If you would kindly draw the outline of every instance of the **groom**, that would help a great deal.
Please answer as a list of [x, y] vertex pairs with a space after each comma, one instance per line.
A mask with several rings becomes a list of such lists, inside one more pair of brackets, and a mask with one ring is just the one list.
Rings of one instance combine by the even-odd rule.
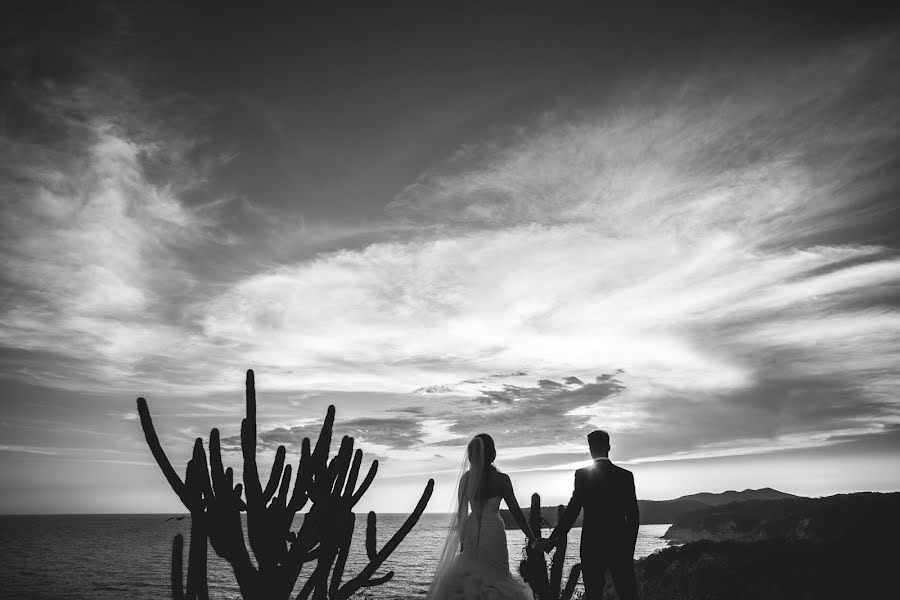
[[603, 598], [606, 572], [610, 571], [618, 595], [621, 600], [637, 600], [637, 586], [633, 565], [633, 558], [639, 523], [639, 514], [632, 472], [611, 463], [608, 457], [610, 446], [608, 432], [598, 430], [590, 433], [587, 438], [594, 464], [575, 471], [574, 491], [560, 522], [543, 545], [545, 552], [555, 546], [561, 536], [565, 536], [574, 523], [580, 511], [584, 510], [580, 552], [586, 600], [599, 600]]

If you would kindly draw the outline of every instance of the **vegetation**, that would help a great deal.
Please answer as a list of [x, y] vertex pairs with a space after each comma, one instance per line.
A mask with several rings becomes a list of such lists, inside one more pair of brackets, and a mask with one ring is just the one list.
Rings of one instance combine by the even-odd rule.
[[[635, 563], [641, 600], [814, 600], [892, 597], [896, 587], [891, 562], [892, 553], [886, 548], [875, 548], [870, 543], [855, 544], [821, 543], [802, 541], [769, 540], [751, 543], [703, 541], [661, 551]], [[616, 597], [609, 584], [604, 597], [611, 600]]]
[[[362, 458], [361, 450], [353, 451], [354, 439], [345, 435], [336, 456], [329, 460], [335, 409], [330, 405], [314, 450], [308, 438], [304, 439], [291, 491], [292, 465], [285, 464], [286, 448], [279, 445], [266, 486], [261, 484], [256, 459], [256, 400], [253, 370], [246, 377], [246, 417], [241, 424], [241, 446], [243, 457], [243, 484], [233, 484], [233, 469], [223, 467], [218, 429], [210, 431], [208, 462], [202, 439], [197, 437], [183, 482], [175, 471], [158, 441], [145, 398], [137, 398], [138, 411], [146, 440], [165, 477], [191, 515], [191, 533], [186, 588], [183, 582], [183, 537], [179, 534], [173, 539], [171, 581], [174, 600], [208, 600], [207, 573], [207, 539], [215, 552], [232, 565], [243, 600], [280, 600], [290, 598], [304, 565], [315, 563], [296, 598], [300, 600], [345, 600], [362, 589], [386, 583], [394, 576], [393, 570], [378, 577], [377, 570], [416, 524], [432, 494], [434, 482], [430, 479], [414, 511], [380, 551], [376, 548], [376, 513], [368, 512], [365, 544], [369, 562], [358, 574], [343, 582], [356, 516], [353, 510], [374, 479], [379, 464], [375, 460], [357, 488]], [[291, 530], [295, 515], [308, 505], [309, 509], [298, 531]], [[252, 558], [244, 539], [241, 512], [245, 513]]]
[[[553, 554], [550, 569], [548, 574], [544, 552], [539, 548], [524, 548], [525, 558], [520, 562], [519, 571], [523, 578], [531, 587], [537, 600], [569, 600], [573, 597], [581, 572], [581, 565], [577, 564], [572, 567], [565, 587], [562, 586], [563, 563], [565, 558], [567, 545], [567, 536], [561, 536]], [[540, 537], [541, 528], [549, 525], [542, 515], [545, 509], [540, 508], [540, 494], [534, 493], [531, 499], [531, 508], [529, 514], [529, 527]], [[565, 507], [561, 505], [557, 507], [557, 521], [561, 517]]]
[[708, 539], [661, 551], [637, 562], [636, 568], [642, 600], [706, 600], [721, 599], [736, 600], [764, 598], [770, 600], [804, 600], [893, 597], [897, 593], [893, 569], [894, 545], [900, 536], [900, 493], [884, 494], [866, 492], [822, 498], [791, 498], [776, 500], [755, 500], [710, 507], [684, 515], [669, 530], [699, 539], [708, 536], [719, 541]]

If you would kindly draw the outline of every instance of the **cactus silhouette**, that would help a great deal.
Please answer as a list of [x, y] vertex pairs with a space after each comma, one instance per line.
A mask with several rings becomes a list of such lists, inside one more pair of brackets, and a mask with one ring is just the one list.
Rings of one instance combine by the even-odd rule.
[[[525, 581], [529, 583], [537, 600], [571, 600], [581, 573], [581, 565], [577, 564], [572, 567], [568, 580], [564, 588], [562, 586], [563, 565], [565, 558], [567, 546], [567, 534], [560, 537], [554, 552], [548, 576], [546, 560], [542, 551], [537, 548], [526, 547], [524, 551], [525, 557], [520, 564], [520, 573]], [[540, 495], [536, 493], [532, 496], [529, 518], [529, 524], [533, 532], [540, 532], [543, 526], [548, 525], [541, 515]], [[557, 523], [561, 519], [565, 509], [564, 505], [558, 505], [557, 510]]]
[[[344, 435], [337, 454], [329, 460], [335, 409], [330, 405], [314, 449], [307, 437], [303, 441], [295, 475], [286, 460], [285, 446], [279, 446], [266, 486], [262, 486], [256, 461], [256, 403], [254, 373], [248, 369], [246, 380], [246, 417], [241, 424], [241, 447], [243, 458], [243, 484], [234, 484], [232, 467], [223, 467], [218, 429], [210, 430], [208, 464], [202, 438], [196, 439], [183, 482], [162, 450], [145, 398], [137, 398], [138, 413], [148, 446], [170, 485], [191, 515], [190, 541], [186, 586], [183, 582], [183, 536], [175, 535], [172, 548], [171, 590], [174, 600], [208, 600], [207, 573], [207, 539], [215, 552], [232, 566], [243, 600], [279, 600], [290, 598], [305, 564], [315, 563], [295, 600], [345, 600], [361, 589], [380, 585], [394, 578], [393, 570], [376, 577], [376, 572], [419, 520], [433, 492], [434, 480], [429, 480], [412, 514], [380, 550], [376, 546], [377, 515], [368, 512], [366, 538], [367, 566], [345, 582], [344, 573], [355, 524], [353, 509], [374, 480], [379, 461], [375, 460], [357, 488], [363, 451], [353, 449], [354, 439]], [[291, 531], [294, 516], [309, 504], [309, 509], [297, 531]], [[248, 550], [240, 514], [246, 511]]]

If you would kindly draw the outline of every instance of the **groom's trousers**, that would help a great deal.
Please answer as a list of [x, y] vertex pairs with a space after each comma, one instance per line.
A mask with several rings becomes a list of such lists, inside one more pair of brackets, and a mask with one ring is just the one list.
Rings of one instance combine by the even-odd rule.
[[624, 555], [620, 552], [586, 552], [581, 553], [582, 575], [585, 588], [585, 600], [603, 600], [607, 571], [610, 572], [619, 600], [638, 600], [637, 585], [633, 564], [633, 555]]

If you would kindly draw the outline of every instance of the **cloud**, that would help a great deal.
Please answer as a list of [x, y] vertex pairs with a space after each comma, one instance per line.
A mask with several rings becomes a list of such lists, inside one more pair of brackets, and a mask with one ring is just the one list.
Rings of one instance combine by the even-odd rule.
[[603, 410], [604, 406], [626, 389], [621, 381], [611, 377], [598, 376], [595, 383], [563, 383], [550, 379], [542, 379], [531, 385], [512, 385], [500, 382], [494, 390], [482, 390], [480, 395], [474, 398], [450, 400], [448, 409], [437, 413], [450, 424], [446, 431], [457, 436], [441, 443], [462, 446], [475, 434], [481, 432], [490, 433], [499, 447], [510, 449], [583, 445], [584, 435], [593, 428], [592, 423]]
[[[335, 441], [345, 434], [354, 437], [361, 447], [372, 448], [384, 456], [402, 457], [419, 459], [430, 449], [439, 456], [453, 456], [476, 432], [489, 431], [498, 443], [508, 448], [581, 443], [600, 402], [606, 402], [626, 388], [619, 380], [606, 376], [598, 376], [595, 383], [564, 384], [548, 379], [541, 380], [530, 386], [495, 383], [496, 391], [482, 390], [482, 395], [474, 398], [459, 395], [459, 390], [450, 398], [442, 391], [434, 394], [443, 398], [439, 404], [427, 402], [416, 410], [382, 410], [371, 416], [337, 419], [334, 428]], [[317, 421], [305, 421], [300, 424], [288, 427], [263, 428], [258, 435], [261, 446], [269, 451], [283, 444], [293, 453], [299, 453], [303, 438], [317, 439], [322, 425]], [[222, 440], [223, 446], [233, 450], [239, 448], [240, 436], [232, 436]]]
[[[362, 417], [356, 418], [336, 420], [333, 431], [333, 439], [337, 444], [344, 435], [354, 438], [358, 446], [376, 446], [397, 449], [405, 449], [413, 447], [422, 442], [425, 433], [421, 419], [404, 417]], [[322, 423], [317, 421], [287, 428], [278, 427], [257, 433], [261, 447], [273, 450], [282, 445], [299, 455], [303, 439], [308, 437], [314, 445], [321, 431]], [[240, 435], [222, 439], [223, 448], [228, 446], [240, 448]]]
[[[221, 220], [234, 204], [228, 199], [208, 200], [204, 189], [211, 171], [221, 166], [220, 158], [198, 151], [199, 139], [179, 123], [203, 112], [189, 101], [172, 98], [145, 100], [129, 80], [112, 72], [78, 76], [66, 84], [53, 79], [15, 85], [10, 103], [35, 124], [34, 131], [11, 127], [0, 132], [0, 187], [7, 198], [2, 207], [0, 254], [3, 258], [0, 338], [7, 355], [7, 372], [22, 379], [56, 387], [101, 391], [139, 388], [149, 380], [166, 390], [191, 377], [186, 361], [202, 352], [187, 308], [215, 282], [202, 269], [205, 255], [232, 244], [235, 235]], [[161, 121], [161, 111], [180, 115], [175, 121]]]
[[540, 379], [535, 387], [527, 387], [505, 384], [498, 390], [486, 390], [476, 399], [482, 403], [491, 404], [499, 403], [510, 404], [519, 401], [538, 401], [552, 398], [559, 399], [585, 399], [595, 397], [604, 397], [621, 391], [625, 387], [620, 382], [609, 375], [605, 374], [596, 378], [596, 383], [586, 385], [575, 376], [563, 377], [564, 381], [569, 380], [566, 384], [548, 379]]
[[513, 470], [521, 468], [532, 470], [547, 467], [558, 467], [561, 465], [569, 465], [581, 462], [581, 464], [590, 460], [590, 456], [586, 441], [582, 451], [564, 452], [552, 452], [537, 454], [530, 454], [513, 458], [502, 457], [502, 464], [504, 468]]
[[608, 235], [690, 237], [718, 232], [738, 232], [749, 244], [809, 244], [809, 240], [890, 213], [890, 206], [869, 197], [885, 179], [863, 186], [847, 186], [848, 178], [861, 173], [875, 173], [895, 160], [887, 150], [896, 145], [900, 122], [894, 111], [898, 85], [884, 77], [897, 63], [890, 55], [897, 41], [888, 37], [838, 46], [814, 56], [796, 57], [791, 65], [777, 67], [777, 77], [771, 64], [728, 64], [729, 73], [704, 70], [673, 85], [653, 83], [634, 86], [627, 92], [615, 92], [614, 106], [593, 116], [565, 120], [550, 113], [536, 129], [521, 129], [510, 142], [485, 144], [426, 172], [389, 206], [397, 215], [427, 223], [436, 221], [487, 227], [507, 227], [534, 223], [601, 223]]
[[[205, 168], [170, 169], [191, 155], [191, 139], [115, 118], [123, 110], [96, 110], [107, 96], [84, 88], [57, 88], [41, 110], [62, 140], [52, 145], [5, 137], [2, 149], [11, 201], [3, 206], [3, 278], [12, 292], [3, 297], [3, 345], [14, 353], [11, 370], [49, 385], [111, 389], [130, 386], [203, 395], [234, 387], [234, 375], [252, 365], [269, 391], [421, 392], [424, 414], [384, 416], [384, 404], [341, 425], [383, 453], [442, 451], [480, 430], [490, 430], [506, 448], [576, 445], [590, 426], [610, 427], [619, 450], [636, 460], [817, 444], [900, 420], [892, 390], [899, 379], [900, 327], [896, 300], [900, 270], [895, 234], [896, 153], [900, 140], [895, 40], [868, 39], [786, 61], [737, 65], [729, 72], [698, 72], [676, 85], [635, 85], [629, 92], [611, 91], [609, 104], [574, 114], [551, 113], [509, 134], [469, 146], [420, 176], [388, 206], [392, 227], [348, 227], [364, 242], [276, 262], [234, 262], [218, 252], [242, 239], [218, 230], [227, 202], [198, 204], [186, 200], [204, 184]], [[301, 422], [265, 428], [264, 444], [297, 443], [316, 428]], [[267, 228], [279, 217], [263, 210]], [[58, 355], [65, 370], [48, 365]]]
[[[276, 373], [274, 386], [303, 385], [320, 388], [435, 391], [435, 381], [475, 381], [500, 371], [556, 372], [622, 368], [631, 373], [650, 374], [660, 388], [725, 392], [753, 385], [762, 355], [783, 342], [803, 356], [819, 331], [840, 321], [859, 333], [880, 309], [887, 339], [893, 330], [894, 306], [879, 307], [898, 285], [900, 265], [894, 251], [866, 233], [890, 212], [870, 191], [893, 184], [885, 175], [856, 186], [859, 177], [891, 162], [885, 147], [900, 141], [900, 126], [884, 79], [888, 41], [845, 46], [796, 62], [777, 78], [750, 64], [726, 85], [707, 72], [670, 89], [643, 88], [632, 93], [622, 107], [574, 120], [548, 117], [542, 125], [468, 151], [426, 173], [391, 205], [392, 215], [419, 223], [422, 233], [409, 240], [372, 243], [364, 248], [324, 253], [311, 260], [249, 276], [202, 307], [203, 335], [224, 346], [243, 348], [243, 360], [266, 365]], [[826, 349], [814, 357], [821, 369], [847, 362], [848, 352], [865, 362], [873, 349], [887, 363], [897, 349], [889, 341], [874, 347], [860, 336], [839, 356]], [[853, 120], [847, 120], [849, 95], [854, 97]], [[860, 233], [854, 242], [844, 239], [850, 230]]]

